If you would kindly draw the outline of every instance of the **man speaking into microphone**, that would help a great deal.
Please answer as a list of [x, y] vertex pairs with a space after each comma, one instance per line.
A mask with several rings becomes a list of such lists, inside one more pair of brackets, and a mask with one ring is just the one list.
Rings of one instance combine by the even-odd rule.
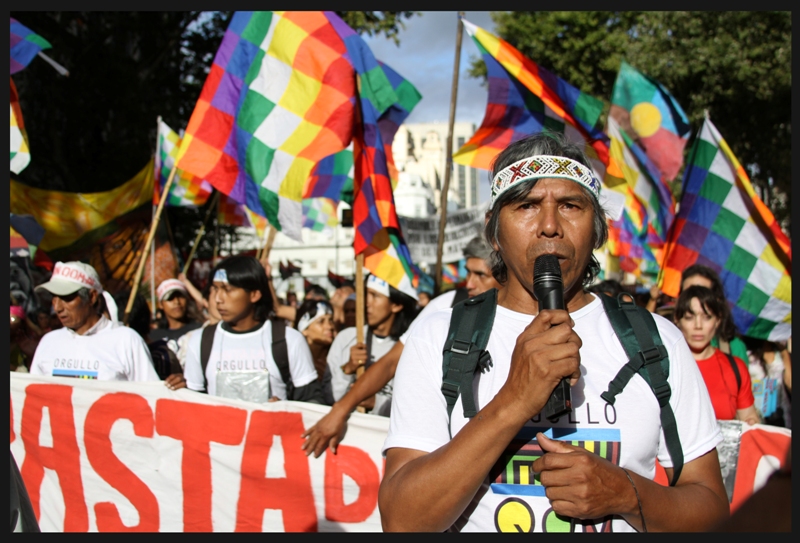
[[[474, 344], [453, 344], [450, 324], [465, 308], [442, 309], [425, 317], [408, 337], [395, 377], [389, 432], [383, 450], [387, 461], [378, 499], [382, 522], [386, 531], [568, 532], [697, 531], [712, 527], [730, 513], [715, 446], [722, 440], [705, 384], [681, 332], [669, 321], [654, 315], [662, 352], [668, 356], [668, 402], [657, 396], [641, 376], [635, 373], [611, 402], [605, 400], [611, 383], [629, 359], [601, 300], [585, 290], [601, 269], [592, 253], [606, 242], [608, 231], [606, 212], [615, 217], [581, 146], [556, 133], [540, 133], [512, 143], [496, 157], [492, 172], [492, 193], [483, 234], [494, 249], [492, 274], [505, 287], [461, 303], [488, 304], [495, 312], [470, 324], [481, 336], [481, 326], [490, 327], [481, 365], [473, 375], [462, 375], [455, 405], [448, 405], [443, 382], [443, 351], [447, 350], [467, 357]], [[674, 440], [666, 440], [661, 418], [664, 407], [671, 408], [680, 444], [680, 459], [674, 459]], [[655, 484], [656, 460], [666, 469], [671, 486]]]

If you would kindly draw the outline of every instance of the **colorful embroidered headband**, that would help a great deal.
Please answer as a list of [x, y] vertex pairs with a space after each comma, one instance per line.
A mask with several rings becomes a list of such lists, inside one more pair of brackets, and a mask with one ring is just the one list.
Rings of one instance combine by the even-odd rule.
[[594, 176], [591, 170], [582, 164], [570, 158], [561, 156], [537, 155], [516, 162], [502, 169], [494, 178], [491, 189], [492, 195], [490, 209], [499, 196], [515, 183], [532, 179], [547, 178], [563, 178], [572, 180], [586, 187], [600, 202], [600, 183]]
[[332, 310], [326, 305], [322, 303], [317, 303], [315, 316], [311, 317], [310, 311], [305, 313], [300, 319], [297, 326], [297, 331], [302, 332], [307, 329], [310, 324], [317, 319], [327, 314], [332, 314]]

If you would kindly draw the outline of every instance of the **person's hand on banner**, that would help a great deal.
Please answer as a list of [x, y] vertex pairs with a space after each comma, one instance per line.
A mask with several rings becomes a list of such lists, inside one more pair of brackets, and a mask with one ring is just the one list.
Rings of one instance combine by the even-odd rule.
[[350, 412], [340, 404], [334, 404], [330, 411], [319, 421], [304, 432], [301, 437], [305, 440], [301, 447], [309, 457], [313, 452], [315, 458], [317, 458], [329, 447], [335, 456], [337, 449], [339, 443], [343, 440], [347, 430], [347, 421], [350, 416]]

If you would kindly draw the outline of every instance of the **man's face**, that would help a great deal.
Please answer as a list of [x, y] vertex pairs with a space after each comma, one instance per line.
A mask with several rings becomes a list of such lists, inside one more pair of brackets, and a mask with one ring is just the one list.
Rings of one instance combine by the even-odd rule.
[[394, 316], [394, 314], [402, 310], [402, 305], [392, 303], [389, 297], [367, 288], [366, 295], [366, 316], [367, 324], [371, 327], [376, 327]]
[[565, 294], [580, 286], [587, 266], [591, 258], [594, 242], [594, 229], [593, 225], [594, 211], [590, 197], [577, 182], [566, 179], [544, 178], [537, 181], [524, 200], [504, 206], [500, 211], [498, 237], [503, 259], [509, 270], [509, 287], [514, 281], [533, 293], [533, 271], [536, 258], [545, 254], [552, 254], [558, 257], [561, 268]]
[[254, 304], [260, 299], [261, 291], [253, 291], [249, 292], [243, 288], [234, 286], [226, 282], [214, 281], [212, 286], [210, 295], [215, 297], [217, 311], [223, 321], [230, 323], [235, 322], [252, 314], [255, 309]]
[[59, 320], [62, 325], [75, 331], [81, 333], [85, 327], [95, 314], [94, 305], [97, 299], [98, 293], [91, 289], [89, 301], [84, 301], [76, 292], [72, 294], [61, 296], [53, 294], [52, 305]]
[[483, 293], [493, 288], [498, 288], [501, 286], [494, 279], [490, 268], [482, 258], [471, 257], [466, 260], [466, 268], [467, 272], [466, 285], [469, 297], [473, 297]]

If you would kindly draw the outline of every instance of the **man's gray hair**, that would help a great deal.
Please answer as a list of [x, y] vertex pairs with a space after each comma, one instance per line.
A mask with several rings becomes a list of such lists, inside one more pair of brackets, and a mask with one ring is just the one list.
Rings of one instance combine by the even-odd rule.
[[[97, 294], [97, 300], [94, 305], [94, 308], [97, 315], [100, 316], [107, 310], [107, 305], [104, 296], [100, 293]], [[81, 287], [77, 292], [78, 297], [85, 303], [91, 303], [91, 291], [93, 290], [87, 287]]]
[[[538, 155], [564, 156], [591, 168], [591, 164], [583, 152], [583, 145], [572, 142], [560, 133], [545, 131], [522, 139], [509, 145], [494, 160], [491, 173], [491, 180], [502, 169], [520, 160]], [[524, 200], [538, 179], [532, 179], [517, 183], [501, 194], [496, 200], [484, 229], [484, 236], [489, 244], [503, 250], [498, 240], [499, 230], [499, 218], [501, 209], [507, 205]], [[595, 196], [587, 188], [580, 186], [592, 203], [594, 214], [594, 248], [598, 249], [604, 245], [608, 237], [608, 224], [606, 218], [606, 213]], [[507, 267], [499, 251], [492, 251], [490, 262], [493, 276], [501, 284], [507, 281]], [[593, 253], [587, 266], [583, 282], [584, 287], [591, 284], [602, 269]]]
[[463, 250], [463, 254], [465, 258], [478, 258], [484, 261], [489, 265], [491, 265], [491, 256], [493, 251], [492, 247], [488, 244], [483, 236], [479, 235], [470, 240]]

